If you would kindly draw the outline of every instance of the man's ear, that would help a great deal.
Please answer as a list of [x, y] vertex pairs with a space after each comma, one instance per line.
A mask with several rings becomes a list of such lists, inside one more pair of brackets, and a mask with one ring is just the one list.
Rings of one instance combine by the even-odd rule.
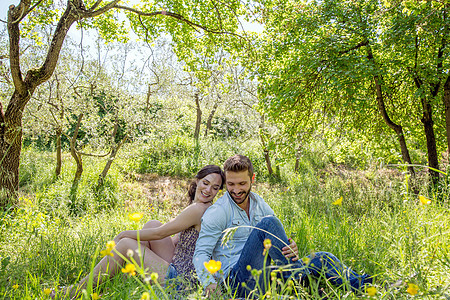
[[256, 182], [255, 181], [256, 174], [254, 172], [252, 178], [252, 183]]

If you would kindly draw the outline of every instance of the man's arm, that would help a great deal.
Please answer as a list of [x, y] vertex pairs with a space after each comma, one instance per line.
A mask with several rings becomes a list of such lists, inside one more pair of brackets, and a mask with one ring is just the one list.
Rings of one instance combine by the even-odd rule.
[[[298, 248], [295, 242], [292, 238], [289, 238], [290, 245], [282, 248], [282, 252], [285, 257], [289, 260], [289, 258], [292, 258], [292, 261], [297, 261], [299, 258], [298, 252]], [[273, 209], [263, 200], [262, 206], [262, 210], [263, 210], [265, 216], [270, 215], [275, 215]]]
[[193, 262], [196, 272], [201, 284], [205, 288], [212, 284], [217, 284], [214, 278], [204, 267], [204, 262], [208, 262], [212, 258], [213, 252], [221, 236], [223, 230], [226, 229], [226, 215], [222, 208], [217, 205], [213, 205], [205, 212], [202, 218], [202, 223], [193, 258]]

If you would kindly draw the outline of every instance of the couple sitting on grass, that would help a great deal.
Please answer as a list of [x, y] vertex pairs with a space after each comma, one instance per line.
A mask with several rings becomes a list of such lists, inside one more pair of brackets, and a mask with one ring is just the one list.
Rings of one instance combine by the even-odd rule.
[[[148, 221], [140, 231], [129, 230], [119, 233], [114, 240], [116, 245], [112, 252], [113, 256], [105, 256], [93, 269], [93, 285], [98, 285], [103, 277], [98, 275], [106, 273], [111, 276], [119, 273], [125, 262], [123, 257], [132, 256], [147, 272], [157, 272], [159, 281], [171, 280], [177, 283], [178, 290], [199, 284], [203, 286], [206, 296], [219, 296], [227, 290], [235, 297], [256, 297], [265, 291], [266, 286], [261, 280], [267, 276], [256, 276], [252, 270], [263, 270], [267, 274], [276, 267], [283, 268], [283, 272], [276, 272], [281, 280], [291, 280], [299, 285], [308, 286], [311, 278], [325, 278], [335, 285], [357, 291], [373, 279], [367, 275], [359, 275], [344, 265], [331, 253], [317, 252], [300, 261], [296, 242], [288, 238], [280, 221], [274, 216], [274, 212], [262, 198], [251, 191], [254, 176], [252, 163], [246, 156], [236, 155], [225, 161], [223, 173], [220, 167], [213, 165], [206, 166], [200, 170], [189, 187], [188, 193], [191, 203], [177, 217], [165, 224], [155, 221]], [[76, 296], [87, 286], [89, 275], [78, 284], [67, 289], [71, 297]], [[221, 271], [211, 275], [204, 264], [212, 259], [221, 262]], [[226, 185], [226, 193], [213, 204], [214, 197]], [[231, 227], [233, 232], [229, 241], [223, 243], [222, 238], [229, 232]], [[266, 268], [272, 261], [274, 266]], [[140, 252], [134, 251], [140, 247]]]

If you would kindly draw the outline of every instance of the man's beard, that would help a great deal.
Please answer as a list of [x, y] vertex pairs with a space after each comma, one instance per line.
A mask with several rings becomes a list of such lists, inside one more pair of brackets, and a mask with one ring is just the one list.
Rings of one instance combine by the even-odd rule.
[[237, 205], [241, 204], [246, 200], [249, 195], [251, 191], [252, 186], [250, 184], [250, 187], [247, 192], [244, 192], [243, 194], [244, 198], [243, 196], [240, 200], [236, 200], [232, 193], [230, 192], [229, 191], [230, 196]]

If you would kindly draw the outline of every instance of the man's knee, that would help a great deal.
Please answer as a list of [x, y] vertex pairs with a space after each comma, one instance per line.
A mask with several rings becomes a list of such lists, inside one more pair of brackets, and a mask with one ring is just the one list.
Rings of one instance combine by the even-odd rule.
[[267, 217], [263, 217], [260, 222], [256, 225], [256, 227], [261, 228], [265, 228], [278, 227], [278, 226], [282, 228], [282, 224], [280, 220], [277, 217], [273, 216], [265, 216]]

